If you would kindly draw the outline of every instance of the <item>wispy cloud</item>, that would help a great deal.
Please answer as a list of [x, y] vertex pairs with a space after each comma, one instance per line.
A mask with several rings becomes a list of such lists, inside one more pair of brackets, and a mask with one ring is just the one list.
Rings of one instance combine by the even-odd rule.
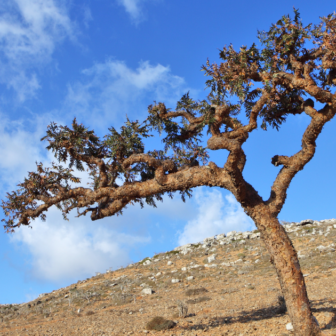
[[110, 125], [111, 121], [115, 125], [125, 121], [126, 114], [131, 118], [141, 119], [147, 112], [147, 106], [155, 100], [173, 104], [188, 90], [183, 78], [172, 74], [169, 66], [164, 66], [160, 64], [152, 65], [148, 62], [141, 62], [137, 68], [133, 69], [127, 66], [124, 62], [116, 60], [109, 60], [105, 62], [96, 64], [92, 67], [83, 71], [83, 76], [82, 80], [68, 86], [68, 93], [64, 108], [67, 112], [77, 116], [85, 116], [86, 122], [96, 126], [102, 126], [106, 129], [106, 124]]
[[[145, 20], [145, 16], [143, 8], [143, 4], [149, 0], [117, 0], [117, 4], [118, 3], [123, 6], [125, 10], [129, 15], [131, 17], [132, 21], [136, 25]], [[151, 2], [156, 2], [161, 0], [151, 0]]]
[[131, 17], [135, 22], [139, 22], [141, 20], [142, 12], [140, 8], [140, 4], [141, 0], [118, 0], [118, 3], [124, 7], [126, 11]]
[[239, 231], [251, 230], [254, 226], [253, 222], [244, 212], [240, 205], [235, 199], [233, 195], [227, 195], [224, 200], [222, 193], [218, 190], [206, 191], [202, 188], [195, 191], [194, 195], [198, 213], [195, 219], [188, 221], [183, 230], [180, 234], [178, 240], [179, 245], [183, 245], [189, 243], [195, 243], [201, 241], [205, 238], [213, 236], [217, 234], [224, 233], [234, 230]]
[[53, 52], [57, 43], [67, 37], [74, 38], [74, 28], [66, 10], [65, 3], [57, 0], [4, 0], [0, 8], [0, 82], [10, 88], [14, 89], [17, 93], [20, 101], [35, 95], [40, 86], [36, 73], [36, 69], [50, 61]]

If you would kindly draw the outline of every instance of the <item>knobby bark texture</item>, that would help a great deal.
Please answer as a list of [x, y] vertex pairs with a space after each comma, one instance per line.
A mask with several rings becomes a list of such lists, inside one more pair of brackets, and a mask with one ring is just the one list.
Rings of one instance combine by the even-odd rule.
[[[266, 33], [260, 34], [260, 40], [266, 47], [260, 51], [254, 45], [249, 49], [242, 47], [238, 53], [232, 47], [224, 48], [219, 55], [225, 61], [219, 65], [207, 63], [203, 70], [212, 78], [206, 83], [212, 89], [207, 101], [194, 102], [187, 93], [178, 103], [176, 111], [170, 111], [162, 102], [148, 107], [149, 116], [144, 126], [128, 120], [119, 133], [113, 127], [103, 142], [96, 135], [74, 120], [72, 129], [51, 123], [44, 139], [49, 141], [48, 149], [53, 150], [57, 159], [63, 163], [71, 162], [69, 168], [54, 164], [51, 168], [45, 168], [40, 163], [36, 173], [31, 172], [17, 191], [7, 194], [8, 201], [1, 203], [6, 215], [5, 227], [9, 232], [22, 225], [29, 225], [34, 218], [45, 219], [45, 213], [52, 206], [57, 205], [65, 219], [71, 210], [76, 209], [79, 217], [90, 213], [92, 221], [120, 214], [125, 207], [136, 203], [153, 205], [165, 195], [180, 192], [183, 198], [194, 188], [200, 186], [220, 187], [229, 190], [253, 220], [260, 232], [277, 273], [296, 336], [315, 336], [322, 334], [313, 317], [298, 257], [292, 243], [277, 218], [285, 202], [288, 188], [293, 178], [313, 158], [316, 148], [316, 140], [324, 127], [336, 114], [336, 95], [331, 89], [336, 86], [336, 15], [327, 16], [317, 28], [303, 27], [296, 10], [294, 22], [285, 16]], [[255, 189], [242, 177], [247, 158], [242, 147], [262, 119], [261, 127], [266, 130], [270, 126], [278, 128], [288, 115], [294, 115], [305, 113], [311, 120], [302, 137], [300, 150], [292, 156], [276, 155], [270, 160], [272, 164], [281, 168], [271, 188], [270, 197], [264, 201]], [[142, 139], [150, 136], [148, 132], [153, 129], [168, 134], [163, 140], [165, 149], [145, 153]], [[84, 164], [88, 168], [93, 181], [91, 187], [73, 187], [80, 180], [72, 174], [72, 165], [82, 171]], [[207, 150], [226, 150], [229, 154], [224, 166], [220, 167], [213, 162], [206, 164]], [[249, 122], [245, 125], [236, 118], [244, 107]], [[199, 145], [206, 126], [209, 136], [206, 149]], [[309, 50], [303, 47], [307, 38], [315, 39], [316, 47]], [[233, 104], [224, 99], [228, 94], [238, 96], [240, 104]], [[324, 106], [318, 110], [314, 108], [314, 100]], [[260, 85], [257, 89], [250, 88], [255, 84]], [[306, 94], [313, 98], [304, 99]], [[168, 156], [169, 150], [175, 154]]]

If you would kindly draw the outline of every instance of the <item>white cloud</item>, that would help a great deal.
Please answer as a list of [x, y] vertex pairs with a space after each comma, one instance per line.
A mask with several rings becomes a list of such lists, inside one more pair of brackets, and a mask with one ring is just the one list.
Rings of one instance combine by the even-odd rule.
[[147, 110], [147, 106], [155, 100], [171, 104], [175, 107], [176, 101], [180, 99], [182, 95], [188, 91], [183, 78], [172, 74], [169, 67], [160, 64], [152, 65], [148, 62], [141, 62], [135, 70], [128, 67], [124, 62], [116, 60], [109, 60], [105, 62], [96, 64], [92, 67], [83, 71], [84, 79], [68, 86], [68, 93], [64, 108], [68, 115], [72, 113], [78, 117], [85, 117], [87, 124], [102, 126], [106, 131], [106, 126], [112, 122], [115, 126], [125, 121], [126, 113], [131, 119], [134, 118], [141, 120], [141, 116], [146, 116]]
[[126, 11], [130, 14], [132, 18], [137, 19], [139, 16], [140, 15], [139, 0], [119, 0], [118, 2], [122, 5], [123, 5]]
[[127, 13], [131, 16], [132, 20], [136, 23], [139, 23], [142, 19], [143, 21], [143, 15], [140, 5], [141, 0], [118, 0], [118, 3], [124, 7]]
[[252, 220], [246, 215], [240, 205], [235, 199], [233, 195], [227, 195], [224, 200], [221, 192], [217, 190], [209, 191], [205, 191], [204, 188], [198, 189], [194, 192], [195, 201], [198, 207], [198, 213], [195, 219], [188, 221], [183, 230], [179, 235], [178, 242], [180, 246], [189, 243], [194, 243], [202, 241], [205, 238], [213, 236], [217, 234], [224, 233], [234, 230], [239, 231], [251, 230], [254, 225]]
[[115, 231], [111, 223], [111, 219], [107, 220], [100, 220], [99, 223], [92, 223], [89, 217], [74, 218], [72, 215], [69, 222], [63, 220], [59, 212], [56, 208], [51, 208], [48, 212], [48, 217], [46, 222], [36, 220], [33, 224], [33, 228], [22, 227], [15, 232], [11, 237], [11, 241], [19, 245], [31, 255], [31, 267], [30, 272], [33, 277], [42, 280], [46, 280], [54, 282], [60, 282], [66, 280], [76, 280], [91, 276], [96, 272], [100, 272], [105, 271], [110, 267], [116, 268], [129, 263], [130, 259], [128, 253], [129, 248], [136, 244], [145, 243], [149, 241], [148, 237], [127, 234]]
[[19, 100], [23, 101], [28, 97], [34, 96], [40, 85], [35, 73], [35, 69], [50, 61], [53, 52], [57, 43], [66, 37], [74, 38], [74, 29], [65, 8], [64, 2], [56, 0], [6, 0], [1, 4], [0, 11], [0, 82], [17, 91]]
[[12, 190], [18, 182], [23, 180], [28, 171], [33, 171], [37, 168], [35, 162], [44, 162], [47, 157], [47, 152], [45, 151], [46, 143], [42, 143], [40, 140], [44, 134], [45, 136], [46, 126], [50, 120], [48, 120], [48, 114], [42, 117], [32, 116], [30, 120], [25, 122], [22, 120], [14, 121], [7, 118], [2, 114], [0, 114], [1, 119], [0, 128], [0, 156], [5, 159], [0, 160], [0, 187], [3, 191], [8, 189]]

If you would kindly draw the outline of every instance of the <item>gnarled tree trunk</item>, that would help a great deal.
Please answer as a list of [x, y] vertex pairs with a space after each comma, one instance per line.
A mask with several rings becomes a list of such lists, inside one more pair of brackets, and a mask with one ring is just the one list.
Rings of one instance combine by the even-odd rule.
[[272, 216], [267, 206], [262, 206], [254, 209], [249, 209], [249, 214], [254, 221], [261, 234], [261, 236], [271, 257], [271, 261], [274, 265], [277, 272], [283, 295], [285, 299], [288, 312], [295, 331], [295, 335], [300, 336], [312, 336], [321, 335], [320, 328], [316, 323], [311, 311], [304, 278], [300, 266], [297, 254], [290, 239], [284, 229], [275, 216]]

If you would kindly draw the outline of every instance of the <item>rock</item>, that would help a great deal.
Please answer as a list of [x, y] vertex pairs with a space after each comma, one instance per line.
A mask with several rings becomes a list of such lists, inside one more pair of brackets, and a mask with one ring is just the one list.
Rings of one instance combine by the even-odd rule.
[[172, 261], [168, 261], [167, 264], [169, 266], [171, 266], [173, 264]]
[[111, 286], [111, 287], [119, 285], [117, 283], [113, 283], [109, 285]]
[[253, 239], [260, 238], [260, 232], [256, 232], [258, 233], [253, 233], [250, 235], [250, 239]]
[[158, 276], [162, 275], [161, 271], [160, 273], [159, 271], [155, 276], [157, 277]]
[[242, 238], [245, 239], [249, 239], [252, 233], [247, 231], [248, 232], [243, 232], [242, 234]]
[[216, 256], [218, 255], [214, 254], [213, 255], [207, 258], [208, 262], [210, 263], [215, 260], [216, 260]]
[[258, 259], [254, 261], [256, 262], [254, 263], [259, 263], [260, 261], [260, 259]]
[[187, 267], [182, 267], [181, 270], [183, 271], [187, 271]]
[[289, 331], [293, 331], [294, 329], [292, 325], [293, 324], [289, 322], [289, 323], [286, 324], [286, 329]]
[[220, 234], [216, 236], [217, 240], [220, 240], [226, 237], [226, 234], [224, 233], [222, 234]]
[[147, 265], [151, 264], [151, 261], [150, 260], [146, 260], [143, 264], [143, 265]]
[[238, 233], [235, 231], [231, 231], [227, 233], [226, 236], [226, 237], [230, 237], [235, 235]]
[[179, 283], [180, 281], [180, 279], [174, 279], [173, 277], [172, 282], [173, 283]]
[[153, 290], [150, 288], [145, 288], [141, 291], [142, 293], [143, 294], [148, 295], [152, 295], [153, 294]]
[[193, 280], [195, 278], [193, 276], [189, 276], [185, 279], [187, 279], [187, 281]]
[[205, 244], [209, 242], [213, 242], [215, 240], [215, 236], [207, 238], [206, 237], [203, 241]]
[[303, 220], [300, 222], [296, 224], [300, 226], [301, 226], [309, 224], [313, 224], [314, 222], [314, 221], [310, 219], [305, 219], [307, 220]]
[[213, 268], [219, 266], [216, 264], [212, 264], [208, 265], [210, 264], [205, 264], [204, 267], [209, 268]]
[[190, 248], [191, 247], [195, 245], [193, 244], [186, 244], [175, 248], [174, 251], [179, 251]]
[[228, 267], [232, 266], [232, 264], [228, 262], [223, 262], [221, 265]]
[[81, 311], [81, 309], [78, 309], [77, 311], [78, 315]]

